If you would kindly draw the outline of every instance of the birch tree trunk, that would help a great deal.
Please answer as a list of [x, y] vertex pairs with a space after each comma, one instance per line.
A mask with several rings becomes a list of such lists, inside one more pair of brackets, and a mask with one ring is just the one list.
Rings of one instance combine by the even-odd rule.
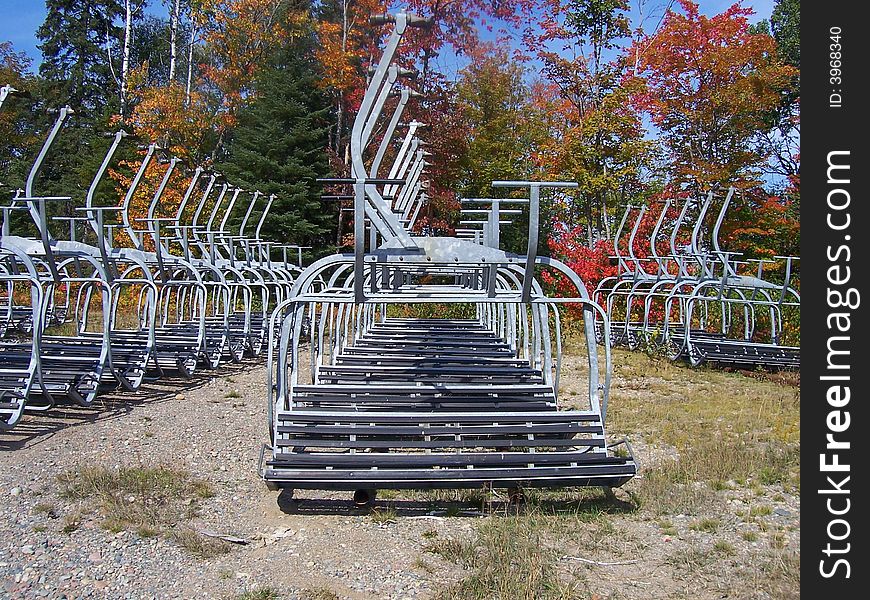
[[177, 60], [177, 42], [181, 1], [179, 0], [174, 0], [170, 21], [170, 53], [169, 76], [169, 83], [173, 82], [176, 76]]
[[195, 26], [192, 21], [191, 26], [191, 31], [188, 49], [187, 72], [185, 94], [185, 107], [190, 105], [191, 88], [192, 84], [193, 62], [193, 54], [197, 31]]
[[135, 14], [141, 7], [134, 9], [132, 5], [133, 0], [125, 0], [125, 13], [124, 36], [122, 51], [120, 76], [119, 81], [120, 109], [121, 117], [124, 118], [126, 113], [128, 94], [128, 81], [130, 66], [130, 59], [132, 36], [133, 19]]

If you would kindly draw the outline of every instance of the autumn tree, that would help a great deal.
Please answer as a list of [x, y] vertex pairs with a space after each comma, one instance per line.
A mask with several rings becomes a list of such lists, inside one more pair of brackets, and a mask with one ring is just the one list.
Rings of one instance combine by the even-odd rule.
[[[148, 85], [165, 85], [172, 81], [183, 83], [183, 77], [188, 67], [188, 52], [181, 52], [180, 49], [187, 49], [192, 31], [192, 24], [180, 19], [175, 32], [175, 42], [173, 46], [171, 24], [169, 20], [152, 14], [147, 14], [135, 25], [131, 55], [131, 62], [136, 68], [148, 62]], [[176, 48], [174, 61], [172, 47]]]
[[384, 13], [388, 6], [381, 0], [324, 0], [318, 4], [314, 14], [318, 43], [314, 53], [322, 68], [322, 75], [316, 84], [331, 97], [333, 105], [333, 122], [330, 128], [329, 147], [332, 154], [334, 167], [342, 172], [349, 166], [349, 136], [354, 114], [361, 102], [367, 80], [365, 70], [375, 54], [382, 32], [374, 29], [368, 24], [370, 15]]
[[463, 171], [460, 183], [462, 194], [469, 197], [490, 194], [491, 182], [498, 179], [522, 178], [529, 167], [530, 149], [524, 116], [528, 95], [522, 66], [511, 61], [506, 48], [482, 45], [472, 53], [471, 64], [461, 71], [456, 91], [468, 134], [466, 147], [460, 163]]
[[776, 0], [769, 22], [763, 21], [756, 25], [756, 32], [763, 34], [770, 33], [776, 42], [777, 53], [781, 61], [792, 68], [792, 74], [780, 94], [780, 101], [768, 114], [768, 127], [758, 132], [758, 142], [763, 154], [769, 157], [765, 166], [768, 173], [777, 177], [783, 182], [779, 186], [783, 192], [795, 199], [799, 194], [800, 142], [800, 8], [798, 0]]
[[[32, 99], [21, 97], [8, 97], [0, 110], [0, 186], [0, 190], [13, 189], [22, 186], [25, 176], [25, 166], [19, 158], [33, 143], [32, 118], [30, 112]], [[0, 86], [10, 85], [17, 90], [30, 96], [35, 83], [31, 71], [32, 62], [25, 53], [15, 51], [11, 42], [0, 42]]]
[[[629, 104], [630, 90], [624, 84], [625, 62], [619, 59], [618, 51], [630, 35], [627, 0], [552, 0], [545, 3], [541, 27], [525, 32], [524, 37], [529, 49], [536, 52], [543, 65], [543, 73], [549, 85], [538, 86], [536, 105], [543, 111], [550, 130], [537, 154], [538, 162], [554, 177], [576, 181], [580, 186], [575, 200], [567, 199], [560, 217], [572, 227], [582, 222], [585, 228], [587, 244], [591, 246], [599, 237], [609, 237], [616, 206], [642, 191], [643, 171], [650, 163], [653, 143], [645, 138], [640, 116]], [[557, 117], [546, 116], [546, 112], [557, 113]]]
[[757, 132], [767, 128], [769, 113], [779, 105], [781, 92], [795, 71], [779, 59], [775, 41], [770, 35], [752, 32], [748, 18], [752, 10], [735, 4], [719, 15], [708, 17], [700, 14], [697, 4], [689, 0], [680, 0], [681, 12], [668, 12], [658, 32], [637, 42], [638, 69], [636, 74], [642, 87], [635, 97], [638, 104], [647, 113], [658, 128], [670, 154], [672, 175], [675, 180], [700, 193], [708, 189], [733, 184], [745, 186], [756, 180], [767, 157], [753, 141]]
[[797, 69], [800, 69], [800, 0], [776, 0], [771, 16], [770, 23], [772, 34], [777, 44], [780, 58], [787, 64]]
[[[502, 46], [485, 43], [470, 51], [470, 64], [460, 72], [455, 92], [462, 120], [459, 130], [461, 138], [455, 146], [459, 151], [457, 187], [462, 197], [490, 197], [493, 193], [491, 184], [494, 180], [534, 178], [531, 154], [536, 142], [533, 138], [534, 128], [529, 118], [529, 89], [525, 82], [525, 70], [521, 64], [511, 60], [508, 49]], [[502, 227], [502, 246], [512, 251], [520, 250], [527, 237], [527, 215], [516, 218], [516, 224]]]
[[221, 106], [222, 119], [225, 126], [232, 126], [237, 112], [254, 92], [253, 83], [261, 66], [265, 64], [269, 55], [273, 50], [286, 44], [297, 34], [308, 19], [308, 1], [302, 0], [198, 0], [198, 12], [201, 23], [199, 28], [204, 47], [205, 59], [201, 67], [205, 81], [217, 96]]
[[195, 163], [200, 163], [209, 159], [216, 146], [220, 128], [215, 109], [207, 96], [196, 89], [188, 95], [180, 82], [174, 81], [164, 85], [151, 85], [147, 83], [150, 64], [146, 63], [134, 70], [131, 91], [136, 102], [128, 121], [143, 140], [157, 142], [170, 153]]

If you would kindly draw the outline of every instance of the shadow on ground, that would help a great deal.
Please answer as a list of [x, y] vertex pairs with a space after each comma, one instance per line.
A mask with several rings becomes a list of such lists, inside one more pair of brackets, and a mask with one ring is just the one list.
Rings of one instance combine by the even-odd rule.
[[[60, 431], [104, 421], [128, 416], [141, 406], [169, 400], [176, 396], [207, 385], [218, 372], [204, 369], [197, 370], [191, 378], [166, 375], [160, 377], [146, 378], [141, 387], [136, 391], [113, 390], [100, 394], [91, 406], [85, 407], [69, 403], [58, 404], [47, 410], [28, 410], [20, 423], [10, 430], [0, 432], [0, 451], [10, 451], [43, 443]], [[261, 364], [256, 359], [249, 359], [238, 363], [221, 365], [220, 376], [232, 376], [251, 366]]]

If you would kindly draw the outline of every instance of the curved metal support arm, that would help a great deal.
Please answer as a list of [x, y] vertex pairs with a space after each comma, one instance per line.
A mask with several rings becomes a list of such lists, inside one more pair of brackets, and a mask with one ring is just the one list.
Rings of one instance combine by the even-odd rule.
[[241, 222], [239, 230], [239, 237], [244, 239], [245, 235], [244, 231], [246, 226], [246, 225], [256, 203], [258, 198], [262, 193], [259, 191], [254, 191], [253, 195], [245, 214]]
[[218, 230], [222, 231], [226, 231], [225, 227], [229, 217], [232, 213], [240, 193], [245, 190], [237, 187], [226, 209], [218, 227]]
[[658, 264], [660, 269], [662, 268], [661, 258], [658, 254], [657, 247], [658, 237], [665, 218], [670, 208], [672, 200], [669, 196], [665, 201], [661, 212], [658, 218], [651, 234], [650, 245], [651, 255]]
[[[130, 219], [129, 210], [135, 192], [138, 188], [151, 161], [157, 149], [157, 144], [153, 143], [146, 148], [146, 153], [122, 202], [121, 207], [121, 217], [124, 229], [136, 249], [143, 249], [142, 240], [139, 234], [133, 226]], [[96, 225], [92, 222], [92, 228]]]
[[[29, 172], [25, 185], [25, 197], [34, 198], [33, 189], [34, 183], [51, 146], [55, 140], [67, 117], [75, 113], [69, 106], [65, 106], [58, 111], [58, 115], [53, 126], [41, 148]], [[30, 204], [31, 217], [39, 228], [46, 226], [43, 220], [44, 212], [40, 215], [38, 204]], [[44, 237], [42, 230], [40, 234]]]
[[388, 125], [371, 166], [370, 171], [372, 177], [377, 177], [378, 171], [404, 111], [411, 95], [409, 88], [405, 87], [402, 90], [391, 120]]
[[266, 205], [264, 208], [257, 225], [254, 235], [255, 240], [260, 241], [260, 232], [263, 224], [276, 197], [276, 194], [270, 194]]
[[637, 273], [640, 269], [637, 257], [635, 256], [634, 249], [634, 242], [644, 216], [647, 210], [647, 205], [643, 204], [640, 207], [631, 232], [628, 243], [628, 253], [633, 265], [633, 270]]
[[614, 235], [613, 244], [615, 254], [614, 256], [617, 260], [620, 267], [624, 266], [621, 255], [619, 246], [619, 242], [623, 234], [624, 229], [631, 211], [634, 207], [629, 204], [627, 204], [620, 222]]
[[388, 98], [390, 97], [392, 90], [398, 79], [398, 65], [390, 65], [388, 69], [387, 76], [374, 103], [370, 114], [363, 128], [361, 147], [366, 148], [370, 141], [374, 128]]
[[[198, 227], [198, 220], [207, 202], [218, 176], [217, 174], [212, 173], [202, 197], [192, 217], [191, 226], [194, 228]], [[228, 186], [229, 185], [225, 183], [220, 193], [221, 195], [226, 193]]]
[[193, 193], [204, 170], [201, 166], [197, 166], [192, 176], [189, 184], [176, 212], [176, 221], [179, 225], [182, 223], [183, 213]]
[[700, 235], [704, 220], [714, 198], [714, 193], [712, 190], [708, 193], [707, 197], [702, 205], [692, 231], [690, 242], [690, 246], [693, 253], [699, 256], [702, 252], [700, 245]]

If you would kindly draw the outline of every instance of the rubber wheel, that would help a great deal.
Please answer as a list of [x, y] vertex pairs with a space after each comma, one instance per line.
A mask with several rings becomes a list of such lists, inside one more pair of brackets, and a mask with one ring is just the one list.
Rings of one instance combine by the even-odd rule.
[[282, 488], [277, 497], [277, 505], [282, 512], [290, 514], [295, 513], [298, 507], [298, 501], [293, 498], [294, 492], [293, 488]]
[[369, 508], [373, 507], [376, 501], [377, 491], [376, 489], [359, 489], [354, 491], [353, 498], [353, 502], [357, 508]]

